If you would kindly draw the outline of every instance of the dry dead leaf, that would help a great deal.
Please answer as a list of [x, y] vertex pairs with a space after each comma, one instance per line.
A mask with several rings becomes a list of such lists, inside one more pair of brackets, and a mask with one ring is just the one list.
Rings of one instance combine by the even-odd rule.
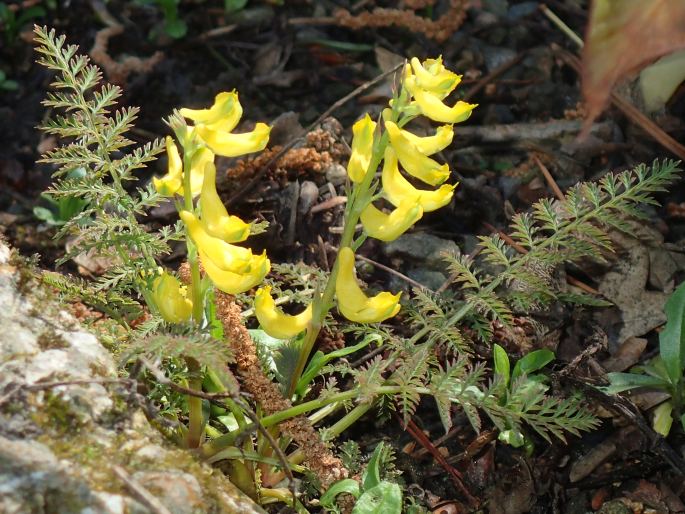
[[587, 114], [586, 127], [599, 115], [608, 102], [611, 91], [616, 82], [660, 57], [685, 46], [685, 2], [669, 0], [623, 0], [619, 3], [608, 0], [594, 0], [583, 51], [583, 94], [585, 98]]

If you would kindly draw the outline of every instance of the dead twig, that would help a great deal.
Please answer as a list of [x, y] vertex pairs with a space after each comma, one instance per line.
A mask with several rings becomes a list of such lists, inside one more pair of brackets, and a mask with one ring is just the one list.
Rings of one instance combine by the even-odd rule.
[[533, 154], [532, 157], [537, 166], [539, 167], [545, 179], [557, 198], [561, 202], [565, 201], [565, 197], [563, 193], [547, 168], [542, 162], [536, 154]]

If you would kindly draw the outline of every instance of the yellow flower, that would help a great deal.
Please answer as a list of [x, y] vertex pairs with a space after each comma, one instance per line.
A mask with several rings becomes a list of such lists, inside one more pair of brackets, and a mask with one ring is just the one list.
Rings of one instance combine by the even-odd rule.
[[399, 205], [389, 215], [383, 212], [370, 203], [361, 213], [360, 218], [365, 231], [369, 236], [387, 242], [395, 240], [422, 217], [423, 210], [416, 198], [408, 198], [401, 201]]
[[417, 87], [411, 93], [422, 114], [435, 121], [445, 123], [458, 123], [464, 121], [469, 118], [473, 110], [478, 104], [472, 104], [462, 101], [457, 101], [455, 105], [451, 107], [444, 104], [439, 97]]
[[308, 325], [312, 318], [312, 304], [308, 305], [304, 311], [296, 315], [290, 315], [286, 314], [277, 306], [271, 295], [271, 286], [264, 286], [256, 292], [254, 303], [256, 316], [263, 330], [270, 336], [280, 339], [289, 339], [295, 336], [304, 330]]
[[206, 125], [215, 130], [227, 131], [230, 132], [236, 127], [242, 115], [243, 110], [239, 100], [237, 91], [231, 92], [223, 92], [216, 95], [214, 103], [210, 109], [196, 109], [183, 108], [179, 111], [182, 116], [191, 120], [198, 124]]
[[217, 192], [215, 183], [216, 171], [215, 165], [211, 162], [206, 164], [204, 176], [204, 181], [200, 195], [199, 203], [201, 208], [202, 214], [201, 221], [205, 230], [209, 235], [223, 240], [228, 243], [232, 243], [244, 241], [249, 236], [250, 226], [237, 216], [229, 215], [224, 205]]
[[[201, 255], [205, 255], [217, 269], [234, 273], [244, 273], [250, 271], [254, 256], [249, 249], [233, 245], [226, 242], [221, 239], [209, 235], [195, 215], [188, 211], [182, 211], [178, 214], [187, 227], [189, 235], [197, 247]], [[207, 268], [206, 264], [203, 259], [203, 263]]]
[[178, 279], [168, 273], [164, 272], [154, 279], [152, 285], [152, 299], [159, 313], [164, 320], [171, 323], [181, 323], [188, 320], [191, 316], [192, 312], [192, 301], [186, 297], [185, 288], [182, 288]]
[[419, 152], [425, 155], [431, 155], [442, 150], [451, 144], [454, 132], [452, 126], [448, 124], [438, 127], [435, 134], [431, 136], [420, 137], [406, 130], [401, 130], [402, 134], [416, 147]]
[[394, 122], [386, 121], [385, 125], [392, 146], [403, 167], [409, 174], [430, 185], [437, 185], [443, 182], [449, 177], [450, 173], [449, 168], [447, 164], [440, 165], [438, 162], [432, 159], [421, 152], [417, 148], [406, 135], [406, 131], [401, 130]]
[[[167, 135], [166, 140], [166, 148], [168, 156], [168, 171], [166, 175], [160, 178], [153, 177], [153, 184], [158, 192], [163, 196], [172, 196], [176, 194], [184, 195], [183, 182], [183, 163], [176, 145], [171, 137]], [[214, 154], [207, 147], [201, 147], [195, 151], [191, 159], [190, 179], [192, 196], [197, 195], [201, 191], [204, 179], [204, 175], [205, 165], [209, 162], [213, 162], [214, 158]]]
[[196, 132], [204, 142], [215, 154], [227, 157], [235, 157], [263, 150], [268, 142], [271, 128], [267, 125], [263, 123], [257, 123], [253, 131], [245, 133], [237, 134], [222, 130], [218, 130], [206, 125], [196, 125]]
[[177, 193], [182, 186], [182, 181], [183, 163], [177, 148], [172, 138], [168, 135], [165, 140], [168, 163], [167, 174], [160, 178], [153, 177], [153, 185], [159, 194], [166, 197], [170, 197]]
[[358, 285], [355, 273], [355, 259], [353, 251], [348, 247], [342, 247], [338, 255], [338, 272], [336, 280], [336, 292], [338, 308], [342, 315], [350, 321], [362, 323], [373, 323], [380, 322], [396, 315], [400, 308], [399, 301], [401, 293], [394, 295], [388, 292], [382, 292], [373, 297], [367, 297]]
[[350, 180], [357, 183], [362, 181], [368, 171], [371, 160], [376, 124], [367, 113], [363, 118], [357, 121], [353, 126], [353, 136], [351, 148], [351, 155], [349, 160], [347, 169]]
[[249, 271], [241, 273], [236, 273], [224, 270], [215, 265], [215, 261], [206, 254], [200, 248], [199, 255], [205, 272], [217, 288], [226, 293], [231, 294], [238, 294], [247, 291], [261, 283], [270, 269], [270, 262], [265, 252], [259, 255], [251, 255], [248, 267]]
[[437, 59], [427, 59], [422, 63], [415, 57], [410, 60], [411, 70], [406, 67], [405, 72], [405, 77], [416, 86], [437, 96], [442, 99], [451, 93], [461, 81], [462, 77], [446, 69], [442, 63], [442, 56]]
[[381, 180], [382, 182], [382, 188], [386, 198], [395, 206], [399, 206], [401, 202], [407, 199], [417, 199], [418, 203], [422, 208], [424, 212], [429, 212], [434, 211], [446, 205], [451, 201], [456, 185], [443, 184], [438, 190], [421, 190], [416, 188], [408, 181], [404, 178], [398, 168], [397, 157], [395, 152], [391, 147], [387, 147], [385, 152], [384, 163]]

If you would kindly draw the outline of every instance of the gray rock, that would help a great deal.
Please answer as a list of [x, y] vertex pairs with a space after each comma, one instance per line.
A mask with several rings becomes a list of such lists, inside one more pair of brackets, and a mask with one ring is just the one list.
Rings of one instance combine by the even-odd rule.
[[325, 174], [326, 180], [334, 186], [338, 186], [342, 185], [346, 182], [347, 176], [347, 172], [345, 167], [338, 163], [333, 163], [325, 170]]
[[508, 20], [514, 21], [532, 14], [538, 10], [539, 6], [539, 2], [533, 1], [528, 1], [517, 4], [511, 6], [508, 11], [507, 16]]
[[[8, 514], [146, 514], [150, 512], [113, 471], [115, 466], [124, 470], [137, 485], [145, 488], [173, 513], [260, 513], [265, 512], [243, 494], [221, 473], [200, 462], [188, 452], [169, 444], [129, 399], [129, 392], [118, 383], [97, 383], [105, 379], [116, 379], [116, 368], [112, 357], [93, 335], [83, 330], [75, 319], [60, 309], [50, 294], [33, 278], [20, 259], [12, 256], [7, 246], [0, 242], [0, 423], [0, 513]], [[59, 386], [29, 389], [24, 386], [56, 382], [81, 381]]]
[[505, 47], [484, 45], [482, 49], [485, 64], [488, 72], [491, 72], [500, 66], [513, 59], [517, 55], [515, 51], [510, 48]]
[[459, 248], [454, 241], [443, 239], [424, 232], [416, 232], [405, 234], [384, 246], [384, 251], [389, 258], [396, 257], [413, 260], [420, 262], [425, 269], [436, 271], [441, 271], [446, 270], [446, 264], [442, 258], [442, 253], [459, 253]]

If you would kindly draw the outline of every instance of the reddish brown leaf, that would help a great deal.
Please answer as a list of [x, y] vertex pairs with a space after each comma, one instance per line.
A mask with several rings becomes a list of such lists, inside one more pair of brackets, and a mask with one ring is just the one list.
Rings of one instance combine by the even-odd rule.
[[583, 52], [583, 91], [588, 115], [587, 124], [591, 123], [601, 112], [608, 102], [614, 84], [629, 74], [638, 70], [660, 57], [685, 46], [685, 2], [669, 0], [623, 0], [617, 3], [610, 0], [595, 0], [593, 4]]

